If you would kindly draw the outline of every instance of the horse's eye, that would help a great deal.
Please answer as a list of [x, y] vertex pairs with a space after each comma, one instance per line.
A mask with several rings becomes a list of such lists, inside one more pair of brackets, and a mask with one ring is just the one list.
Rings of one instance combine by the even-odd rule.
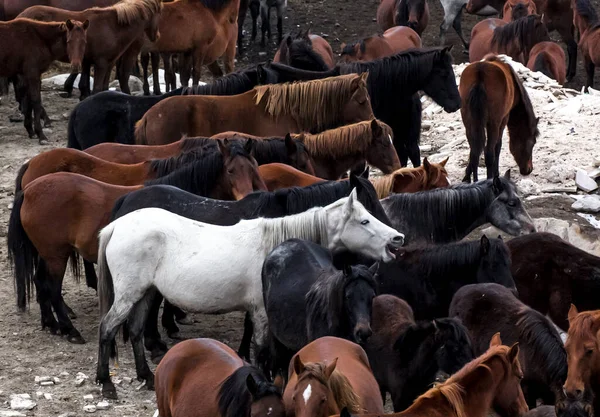
[[362, 222], [361, 220], [361, 225], [365, 225], [369, 224], [369, 220], [363, 220]]
[[586, 355], [589, 356], [591, 356], [593, 354], [594, 350], [592, 349], [587, 349], [586, 351]]
[[516, 207], [517, 204], [515, 200], [511, 200], [507, 202], [508, 206], [512, 207]]

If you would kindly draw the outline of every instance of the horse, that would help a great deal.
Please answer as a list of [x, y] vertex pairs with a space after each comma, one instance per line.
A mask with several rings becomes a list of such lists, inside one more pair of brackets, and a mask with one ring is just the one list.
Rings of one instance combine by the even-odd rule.
[[[237, 36], [238, 30], [237, 24], [239, 5], [239, 0], [186, 0], [166, 3], [163, 8], [159, 22], [160, 38], [149, 45], [145, 45], [142, 50], [146, 57], [148, 52], [159, 53], [184, 53], [190, 54], [193, 66], [192, 86], [198, 86], [203, 65], [207, 65], [216, 72], [216, 76], [223, 75], [216, 60], [222, 57], [225, 73], [233, 72]], [[160, 95], [158, 65], [153, 65], [154, 94]], [[147, 78], [148, 60], [142, 58], [143, 70], [144, 91], [149, 95], [149, 86]], [[182, 85], [186, 86], [189, 79], [189, 70], [184, 64], [181, 68]], [[172, 71], [169, 58], [165, 62], [165, 79], [168, 73]]]
[[588, 89], [593, 86], [594, 75], [596, 66], [600, 65], [600, 49], [598, 45], [600, 41], [600, 21], [594, 7], [589, 0], [571, 0], [572, 7], [574, 12], [573, 17], [573, 23], [580, 35], [579, 44], [579, 48], [582, 53], [584, 61], [584, 67], [587, 75], [584, 90], [586, 92], [590, 91]]
[[288, 374], [289, 381], [283, 393], [283, 399], [288, 417], [327, 417], [345, 408], [356, 413], [384, 413], [383, 402], [378, 390], [376, 381], [372, 373], [367, 356], [360, 346], [347, 340], [334, 337], [322, 337], [308, 344], [295, 354], [289, 365]]
[[571, 302], [583, 310], [593, 310], [600, 309], [600, 305], [592, 295], [600, 288], [600, 257], [592, 255], [570, 244], [554, 234], [546, 233], [535, 233], [530, 235], [518, 237], [507, 242], [512, 258], [512, 272], [521, 300], [544, 315], [548, 315], [557, 326], [565, 331], [569, 328], [567, 317]]
[[269, 326], [269, 338], [272, 345], [281, 347], [271, 349], [272, 373], [285, 370], [293, 354], [309, 343], [323, 336], [334, 336], [362, 344], [369, 338], [372, 332], [370, 324], [372, 303], [376, 293], [376, 283], [374, 276], [377, 265], [370, 269], [362, 265], [354, 266], [345, 265], [342, 271], [334, 267], [331, 253], [326, 249], [312, 242], [298, 239], [291, 239], [278, 246], [267, 255], [262, 266], [262, 281], [263, 295]]
[[524, 417], [594, 417], [594, 411], [591, 403], [573, 399], [571, 398], [566, 398], [562, 401], [558, 401], [556, 405], [540, 405], [526, 413]]
[[382, 35], [377, 34], [360, 40], [354, 43], [341, 45], [340, 62], [370, 61], [384, 57], [389, 56], [415, 48], [421, 48], [422, 44], [420, 36], [412, 29], [406, 26], [396, 26], [386, 30]]
[[563, 50], [557, 43], [550, 41], [545, 41], [537, 44], [531, 49], [527, 66], [531, 71], [538, 71], [550, 78], [554, 79], [561, 85], [565, 83], [566, 79], [566, 58]]
[[261, 86], [242, 94], [233, 96], [174, 96], [160, 102], [151, 108], [136, 125], [135, 138], [137, 144], [156, 145], [169, 143], [180, 139], [182, 135], [193, 136], [210, 136], [226, 130], [241, 131], [258, 136], [282, 136], [289, 132], [314, 131], [318, 132], [345, 124], [374, 119], [366, 85], [367, 74], [358, 75], [352, 74], [312, 81]]
[[[495, 334], [491, 341], [489, 349], [482, 355], [470, 362], [445, 382], [435, 386], [422, 395], [406, 410], [395, 414], [386, 414], [393, 417], [442, 416], [458, 417], [465, 416], [473, 416], [482, 417], [487, 415], [490, 409], [502, 416], [513, 417], [520, 417], [528, 411], [520, 384], [523, 374], [519, 360], [519, 347], [517, 343], [510, 347], [503, 345], [499, 334]], [[339, 417], [351, 417], [349, 410], [344, 410]], [[381, 414], [361, 414], [367, 417], [381, 417]]]
[[[26, 90], [22, 103], [22, 108], [24, 116], [24, 125], [30, 138], [37, 136], [41, 145], [47, 144], [48, 140], [43, 131], [41, 123], [42, 116], [45, 112], [42, 106], [41, 97], [41, 74], [47, 71], [52, 61], [66, 59], [74, 70], [80, 68], [86, 48], [86, 35], [89, 21], [65, 20], [61, 23], [56, 22], [50, 23], [38, 22], [28, 19], [21, 18], [10, 22], [0, 22], [0, 36], [3, 41], [3, 46], [0, 50], [0, 61], [4, 63], [0, 68], [0, 76], [9, 78], [21, 76]], [[32, 110], [34, 115], [33, 126], [31, 115]]]
[[440, 26], [439, 37], [440, 38], [439, 45], [444, 47], [446, 44], [446, 34], [451, 25], [459, 37], [466, 52], [469, 48], [469, 44], [465, 39], [462, 30], [462, 17], [463, 11], [466, 7], [469, 13], [481, 16], [488, 17], [496, 14], [502, 10], [504, 2], [501, 0], [486, 0], [486, 3], [494, 3], [496, 6], [488, 5], [484, 5], [476, 11], [468, 8], [470, 3], [466, 0], [439, 0], [444, 10], [444, 19]]
[[599, 408], [598, 392], [598, 349], [598, 332], [600, 328], [600, 312], [597, 310], [580, 312], [572, 303], [568, 313], [568, 334], [565, 347], [567, 353], [568, 371], [567, 378], [564, 385], [564, 392], [567, 397], [582, 401], [592, 399], [593, 413], [587, 413], [593, 416]]
[[392, 260], [403, 242], [403, 235], [374, 218], [357, 200], [357, 193], [354, 189], [349, 196], [325, 207], [312, 209], [300, 214], [274, 219], [245, 220], [233, 226], [219, 226], [197, 222], [161, 209], [147, 208], [125, 215], [112, 222], [100, 232], [98, 258], [99, 274], [98, 289], [102, 319], [100, 324], [97, 381], [102, 384], [102, 394], [108, 398], [116, 398], [116, 391], [109, 374], [109, 357], [117, 330], [127, 320], [136, 359], [137, 376], [145, 381], [148, 388], [153, 389], [153, 376], [144, 357], [143, 329], [147, 314], [155, 289], [173, 304], [185, 310], [207, 313], [222, 313], [239, 310], [249, 312], [254, 328], [254, 335], [258, 352], [262, 350], [268, 330], [267, 319], [263, 300], [260, 273], [263, 261], [269, 252], [284, 241], [293, 238], [301, 238], [317, 242], [334, 252], [349, 250], [384, 262]]
[[469, 331], [476, 355], [481, 353], [493, 335], [499, 331], [505, 342], [512, 343], [518, 342], [520, 347], [519, 360], [523, 367], [524, 377], [521, 384], [529, 408], [535, 408], [539, 398], [545, 404], [553, 405], [560, 397], [567, 374], [567, 357], [561, 338], [553, 324], [548, 318], [523, 303], [507, 288], [496, 283], [467, 285], [459, 289], [453, 297], [448, 316], [459, 318]]
[[168, 352], [157, 368], [155, 378], [157, 406], [160, 416], [169, 417], [243, 417], [260, 416], [285, 417], [285, 412], [279, 387], [274, 385], [256, 368], [247, 364], [227, 345], [212, 339], [192, 339], [180, 342]]
[[490, 18], [477, 23], [473, 28], [471, 34], [471, 40], [469, 48], [469, 62], [474, 63], [481, 60], [491, 53], [508, 55], [514, 60], [524, 64], [528, 62], [530, 51], [537, 43], [550, 40], [546, 26], [539, 15], [530, 15], [508, 23], [500, 19]]
[[537, 8], [535, 2], [532, 0], [507, 0], [503, 8], [503, 13], [502, 20], [506, 22], [511, 22], [519, 19], [529, 15], [533, 15], [537, 14]]
[[470, 148], [469, 160], [463, 181], [470, 182], [472, 177], [474, 181], [478, 181], [479, 158], [484, 152], [488, 179], [499, 175], [499, 161], [504, 130], [507, 126], [509, 133], [509, 148], [519, 168], [521, 175], [529, 175], [533, 169], [533, 150], [539, 133], [538, 126], [539, 118], [536, 118], [529, 96], [519, 77], [512, 67], [497, 57], [492, 56], [481, 62], [470, 64], [462, 73], [459, 88], [462, 99], [461, 114]]
[[415, 322], [412, 310], [405, 301], [391, 295], [379, 295], [373, 299], [371, 327], [373, 334], [363, 346], [384, 399], [386, 393], [390, 393], [394, 411], [401, 411], [409, 407], [417, 397], [427, 391], [432, 384], [442, 376], [453, 375], [474, 358], [473, 351], [467, 330], [456, 318], [445, 318]]
[[266, 34], [270, 40], [271, 36], [271, 29], [270, 25], [271, 11], [272, 7], [276, 9], [277, 17], [278, 43], [282, 43], [283, 29], [283, 16], [287, 7], [287, 0], [250, 0], [249, 6], [251, 11], [253, 23], [252, 38], [250, 39], [254, 42], [257, 32], [256, 26], [257, 24], [258, 10], [260, 10], [261, 24], [261, 40], [260, 44], [263, 48], [266, 44], [264, 39]]
[[406, 248], [396, 260], [388, 264], [380, 265], [377, 276], [379, 294], [392, 294], [406, 301], [412, 307], [416, 320], [431, 320], [448, 316], [448, 311], [454, 294], [462, 287], [467, 284], [492, 282], [500, 284], [516, 292], [515, 282], [512, 277], [510, 268], [511, 264], [509, 250], [501, 239], [489, 239], [484, 234], [480, 240], [454, 243], [444, 245]]
[[[89, 285], [94, 286], [95, 275], [91, 263], [96, 261], [98, 248], [97, 234], [109, 221], [111, 209], [118, 198], [130, 192], [141, 189], [143, 185], [126, 187], [107, 184], [78, 174], [62, 172], [43, 176], [33, 181], [20, 193], [16, 194], [9, 224], [8, 243], [17, 291], [17, 304], [20, 309], [25, 309], [31, 293], [31, 281], [36, 285], [42, 316], [42, 327], [48, 327], [53, 334], [59, 332], [67, 336], [71, 343], [85, 343], [80, 334], [73, 326], [68, 316], [61, 294], [62, 282], [68, 261], [72, 260], [75, 278], [79, 281], [79, 272], [77, 266], [78, 254], [87, 262], [86, 277]], [[222, 152], [210, 153], [204, 158], [183, 167], [164, 177], [149, 181], [144, 185], [167, 184], [182, 188], [194, 193], [219, 198], [240, 198], [257, 189], [262, 190], [266, 189], [256, 170], [256, 164], [240, 145], [222, 144]], [[58, 324], [52, 315], [51, 306], [56, 311]], [[166, 160], [165, 165], [178, 162]]]
[[282, 41], [273, 59], [274, 62], [292, 66], [301, 69], [313, 71], [326, 71], [332, 69], [335, 65], [332, 48], [326, 40], [320, 36], [312, 34], [308, 30], [304, 32], [300, 32], [293, 38], [291, 34], [287, 34]]
[[94, 7], [106, 7], [111, 6], [117, 1], [113, 0], [95, 0], [92, 2], [84, 2], [69, 0], [3, 0], [2, 3], [4, 15], [1, 20], [9, 21], [15, 19], [23, 11], [32, 6], [42, 5], [67, 10], [80, 11], [84, 10], [92, 5]]
[[305, 187], [328, 181], [326, 180], [306, 173], [285, 164], [277, 163], [273, 163], [259, 166], [259, 173], [269, 191], [275, 191], [281, 189], [293, 187]]
[[430, 15], [428, 3], [424, 0], [381, 0], [377, 10], [377, 22], [379, 27], [383, 32], [394, 26], [407, 26], [414, 30], [420, 37], [428, 25]]
[[[89, 81], [91, 66], [94, 65], [94, 85], [92, 93], [108, 90], [111, 69], [117, 61], [132, 44], [146, 36], [153, 42], [160, 36], [158, 24], [162, 8], [162, 2], [158, 0], [121, 0], [120, 2], [108, 7], [87, 9], [83, 11], [71, 11], [45, 6], [33, 6], [22, 12], [19, 16], [45, 21], [53, 21], [69, 19], [74, 19], [82, 21], [89, 20], [92, 29], [87, 32], [87, 41], [79, 86], [81, 94], [80, 99], [84, 99], [90, 94]], [[121, 90], [125, 93], [130, 94], [128, 81], [133, 62], [128, 65], [123, 65], [118, 74]], [[75, 79], [76, 73], [72, 72], [70, 78]], [[72, 81], [71, 88], [65, 84], [68, 92], [72, 89]]]
[[462, 239], [475, 229], [488, 222], [512, 236], [536, 232], [533, 222], [517, 194], [516, 186], [510, 180], [509, 172], [504, 176], [468, 185], [464, 184], [454, 185], [445, 188], [410, 194], [396, 194], [380, 201], [395, 228], [406, 231], [407, 244], [448, 243]]

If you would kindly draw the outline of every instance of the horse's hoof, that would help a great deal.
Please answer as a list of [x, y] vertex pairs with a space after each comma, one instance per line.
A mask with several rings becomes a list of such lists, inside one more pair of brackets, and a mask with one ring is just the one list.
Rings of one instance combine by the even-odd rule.
[[158, 365], [164, 356], [165, 356], [166, 352], [161, 349], [157, 349], [150, 352], [150, 356], [151, 360], [154, 364]]
[[187, 315], [184, 316], [178, 319], [176, 319], [176, 322], [182, 325], [190, 325], [194, 324], [194, 321]]
[[73, 344], [84, 344], [86, 343], [84, 338], [79, 334], [71, 334], [67, 336], [67, 341]]
[[39, 141], [39, 145], [40, 145], [44, 146], [49, 144], [49, 141], [44, 139], [40, 139]]
[[72, 97], [72, 93], [70, 92], [63, 92], [59, 93], [59, 95], [61, 98], [70, 98]]
[[116, 400], [118, 398], [117, 395], [115, 386], [114, 386], [111, 381], [110, 383], [106, 383], [103, 385], [102, 392], [103, 397], [106, 399]]
[[9, 117], [9, 121], [13, 123], [19, 123], [24, 121], [24, 118], [21, 113], [16, 113], [18, 114], [10, 115]]
[[167, 332], [167, 334], [170, 339], [177, 340], [184, 340], [178, 331], [176, 332]]
[[42, 330], [46, 329], [47, 328], [49, 332], [53, 335], [57, 335], [59, 332], [59, 327], [57, 322], [50, 322], [48, 323], [42, 323]]

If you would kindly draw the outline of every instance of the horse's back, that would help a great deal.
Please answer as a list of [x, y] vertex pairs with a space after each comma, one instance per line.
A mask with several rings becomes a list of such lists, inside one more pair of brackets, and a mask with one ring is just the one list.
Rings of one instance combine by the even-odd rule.
[[313, 34], [309, 34], [309, 37], [312, 43], [314, 49], [323, 59], [328, 68], [331, 69], [335, 67], [335, 61], [333, 51], [331, 45], [325, 39], [318, 35]]
[[463, 72], [459, 86], [459, 90], [463, 103], [461, 111], [468, 111], [467, 101], [473, 88], [477, 86], [481, 86], [486, 94], [484, 105], [487, 105], [487, 115], [501, 116], [505, 115], [512, 108], [513, 100], [515, 93], [515, 87], [510, 69], [507, 64], [500, 61], [486, 61], [471, 63]]
[[377, 349], [388, 348], [392, 348], [396, 340], [398, 334], [397, 330], [404, 325], [414, 323], [414, 315], [412, 309], [408, 303], [400, 298], [387, 294], [383, 294], [374, 298], [373, 303], [371, 326], [373, 333], [366, 346], [368, 353], [370, 346]]
[[423, 45], [421, 39], [417, 32], [407, 26], [397, 26], [389, 29], [384, 32], [383, 36], [392, 49], [392, 54], [396, 54], [412, 48], [419, 48]]
[[489, 18], [481, 21], [474, 26], [471, 32], [471, 40], [469, 48], [469, 61], [472, 63], [483, 59], [488, 53], [492, 52], [492, 48], [491, 43], [495, 28], [506, 25], [506, 22], [496, 18]]
[[566, 58], [563, 50], [557, 43], [550, 41], [545, 41], [537, 44], [531, 49], [527, 66], [531, 71], [539, 71], [561, 83], [559, 84], [564, 84], [566, 77], [566, 67], [565, 63]]

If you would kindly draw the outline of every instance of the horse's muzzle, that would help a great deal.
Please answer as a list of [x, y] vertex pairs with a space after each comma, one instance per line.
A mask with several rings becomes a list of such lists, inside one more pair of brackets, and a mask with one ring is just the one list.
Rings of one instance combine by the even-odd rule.
[[358, 344], [363, 344], [371, 337], [372, 333], [370, 326], [366, 325], [359, 325], [355, 328], [354, 337], [355, 339]]

